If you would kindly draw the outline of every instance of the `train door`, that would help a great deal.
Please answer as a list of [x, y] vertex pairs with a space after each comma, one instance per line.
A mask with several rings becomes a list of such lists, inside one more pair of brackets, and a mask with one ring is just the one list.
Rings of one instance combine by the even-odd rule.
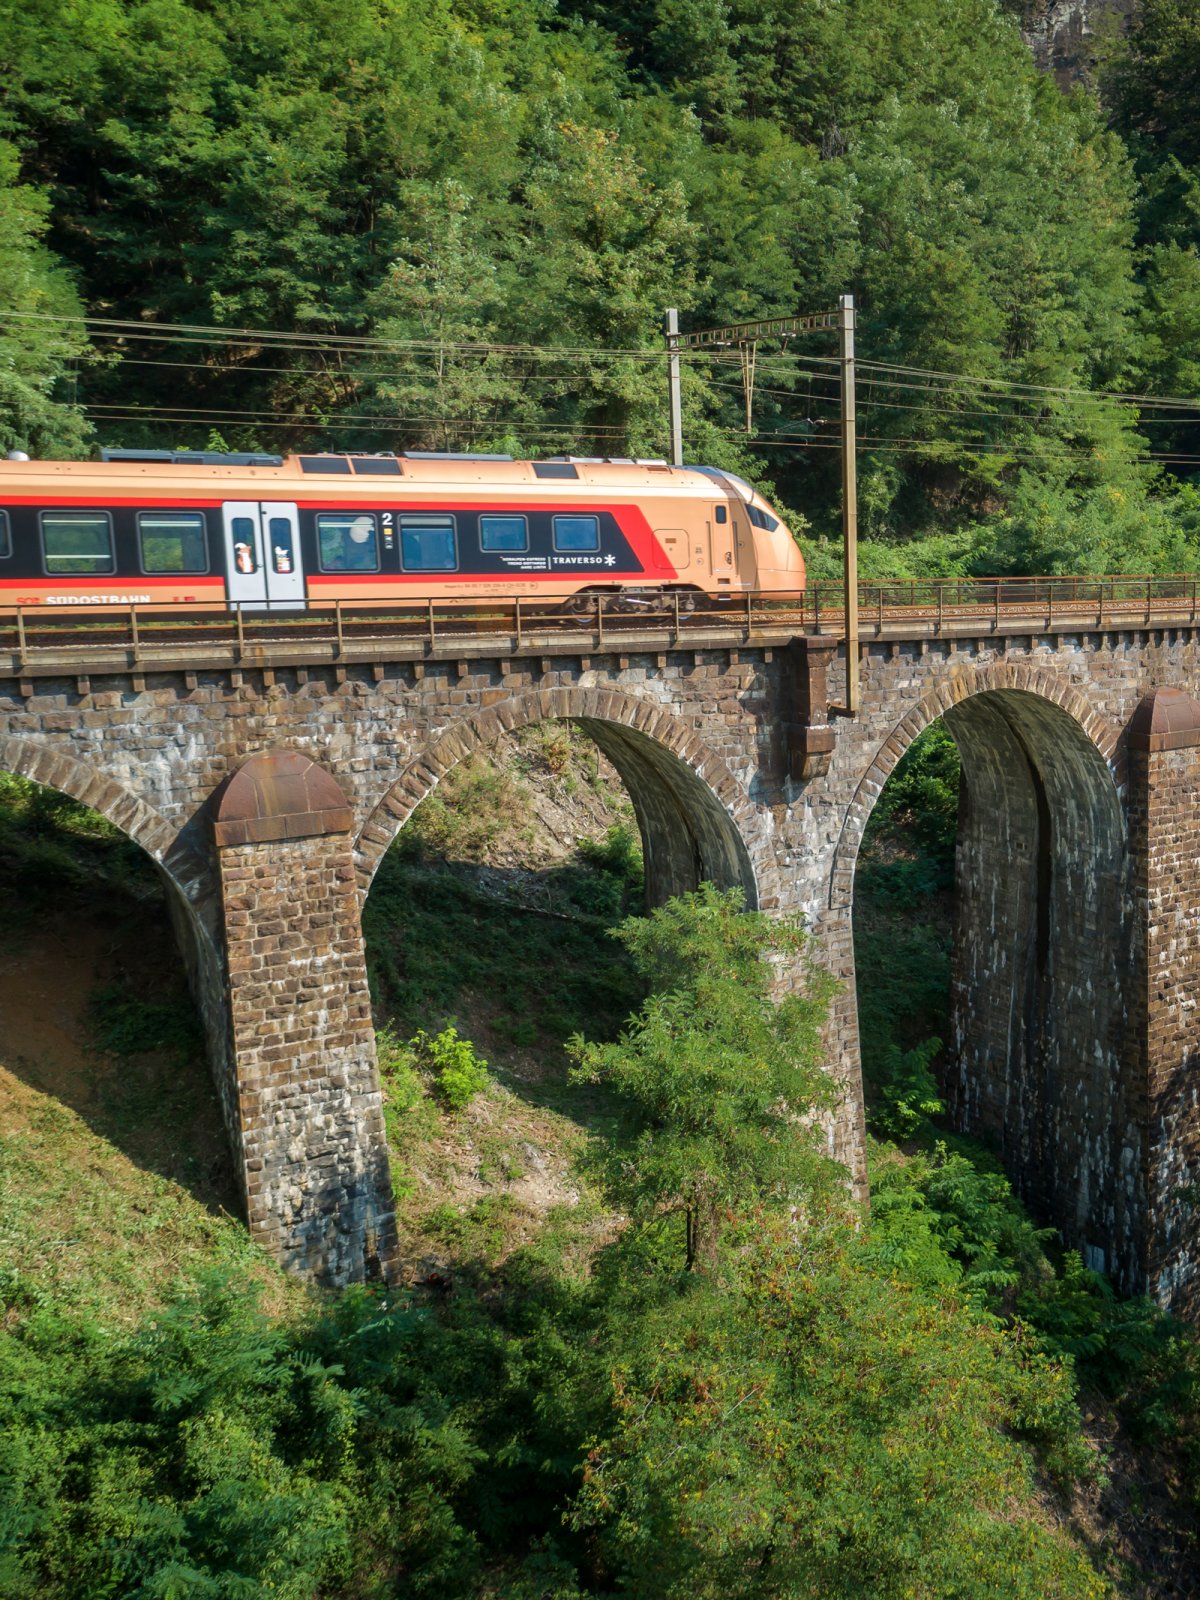
[[731, 584], [735, 574], [735, 557], [734, 530], [730, 505], [726, 503], [715, 505], [708, 525], [711, 569], [714, 583], [720, 586]]
[[296, 504], [288, 502], [226, 502], [223, 508], [229, 602], [250, 609], [302, 609], [306, 603]]

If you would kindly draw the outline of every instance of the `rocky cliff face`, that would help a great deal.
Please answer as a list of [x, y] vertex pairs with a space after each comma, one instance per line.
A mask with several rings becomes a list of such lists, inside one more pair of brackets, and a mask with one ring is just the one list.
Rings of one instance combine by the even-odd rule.
[[1022, 31], [1040, 68], [1053, 73], [1064, 88], [1074, 83], [1089, 81], [1104, 41], [1124, 29], [1139, 0], [1026, 0], [1022, 14]]

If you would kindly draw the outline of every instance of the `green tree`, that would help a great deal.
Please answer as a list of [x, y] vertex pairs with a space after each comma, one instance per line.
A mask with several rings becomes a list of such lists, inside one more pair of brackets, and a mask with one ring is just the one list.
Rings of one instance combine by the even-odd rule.
[[[1135, 9], [1127, 37], [1110, 55], [1103, 76], [1103, 89], [1113, 120], [1130, 148], [1140, 183], [1138, 214], [1138, 268], [1144, 291], [1137, 364], [1139, 387], [1161, 395], [1189, 397], [1200, 393], [1200, 367], [1195, 356], [1200, 329], [1200, 87], [1195, 66], [1200, 50], [1200, 17], [1189, 0], [1146, 0]], [[1195, 477], [1200, 451], [1200, 428], [1191, 416], [1149, 406], [1143, 413], [1143, 425], [1150, 433], [1156, 450], [1174, 457], [1170, 464], [1180, 477]]]
[[722, 1285], [704, 1278], [679, 1295], [633, 1310], [626, 1297], [611, 1309], [612, 1363], [609, 1427], [593, 1439], [570, 1515], [573, 1526], [590, 1537], [608, 1583], [637, 1600], [801, 1600], [898, 1600], [910, 1596], [961, 1596], [965, 1600], [1039, 1600], [1048, 1595], [1096, 1600], [1112, 1592], [1080, 1553], [1030, 1511], [1031, 1460], [1004, 1429], [1069, 1442], [1079, 1437], [1069, 1368], [1024, 1351], [942, 1285], [924, 1291], [871, 1268], [865, 1243], [846, 1228], [759, 1215], [742, 1227]]
[[[473, 449], [520, 436], [524, 423], [535, 437], [541, 390], [529, 387], [537, 366], [499, 351], [468, 352], [464, 345], [485, 346], [505, 338], [501, 324], [510, 282], [476, 223], [471, 197], [456, 179], [405, 183], [381, 220], [394, 231], [396, 255], [384, 279], [367, 301], [373, 333], [380, 338], [421, 342], [423, 349], [400, 351], [390, 360], [375, 354], [364, 363], [363, 394], [354, 402], [356, 410], [379, 411], [385, 427], [390, 414], [415, 419], [400, 435], [410, 447], [452, 451]], [[379, 377], [371, 371], [382, 364], [396, 369]]]
[[[804, 962], [805, 939], [796, 924], [745, 911], [742, 892], [705, 885], [693, 894], [674, 899], [645, 918], [630, 918], [615, 931], [653, 992], [616, 1043], [571, 1042], [575, 1081], [605, 1083], [626, 1099], [643, 1123], [631, 1146], [594, 1145], [592, 1159], [610, 1200], [640, 1225], [682, 1214], [685, 1220], [685, 1260], [688, 1270], [713, 1268], [728, 1217], [755, 1205], [789, 1205], [831, 1190], [838, 1168], [819, 1153], [823, 1126], [818, 1109], [830, 1106], [833, 1090], [821, 1066], [820, 1032], [831, 987], [828, 978]], [[772, 1001], [775, 979], [795, 980], [803, 975], [803, 990]]]
[[15, 448], [40, 456], [76, 456], [83, 453], [90, 431], [80, 408], [74, 403], [69, 373], [90, 356], [79, 303], [69, 272], [42, 243], [49, 221], [49, 198], [32, 186], [18, 182], [18, 153], [10, 143], [0, 140], [0, 299], [7, 313], [0, 331], [0, 453]]

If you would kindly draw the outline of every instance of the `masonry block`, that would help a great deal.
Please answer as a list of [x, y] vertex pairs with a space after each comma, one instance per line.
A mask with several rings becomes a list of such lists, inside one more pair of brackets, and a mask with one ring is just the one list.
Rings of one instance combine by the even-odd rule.
[[214, 797], [213, 830], [224, 906], [231, 1066], [249, 1226], [284, 1266], [333, 1287], [388, 1275], [395, 1269], [396, 1235], [382, 1105], [345, 797], [330, 775], [296, 752], [277, 752], [248, 759]]
[[[829, 723], [826, 703], [845, 698], [845, 658], [816, 636], [771, 647], [590, 651], [585, 662], [539, 642], [537, 657], [503, 650], [468, 663], [388, 659], [331, 668], [279, 659], [270, 670], [188, 664], [186, 671], [89, 672], [89, 695], [80, 698], [77, 674], [0, 680], [0, 767], [52, 784], [121, 824], [161, 865], [208, 1036], [213, 1069], [245, 1176], [251, 1226], [299, 1269], [340, 1282], [387, 1266], [394, 1239], [357, 908], [398, 829], [450, 768], [506, 731], [552, 716], [575, 720], [613, 756], [631, 792], [642, 832], [652, 900], [710, 877], [772, 912], [802, 914], [842, 987], [830, 1019], [830, 1058], [843, 1094], [830, 1139], [863, 1190], [863, 1125], [852, 931], [855, 865], [871, 808], [911, 741], [940, 716], [963, 750], [969, 806], [960, 847], [949, 1097], [959, 1119], [996, 1142], [1024, 1194], [1097, 1264], [1183, 1308], [1193, 1308], [1190, 1189], [1197, 1166], [1192, 1033], [1198, 856], [1192, 746], [1139, 746], [1123, 733], [1150, 684], [1200, 692], [1200, 629], [1159, 632], [1110, 624], [1055, 636], [988, 626], [972, 637], [863, 639], [861, 715]], [[264, 785], [244, 770], [241, 803], [224, 787], [215, 804], [228, 831], [213, 839], [210, 798], [245, 758], [286, 746], [297, 763]], [[1178, 733], [1161, 693], [1149, 735]]]
[[1143, 1194], [1145, 1283], [1157, 1302], [1195, 1320], [1200, 1314], [1200, 874], [1200, 705], [1180, 689], [1160, 689], [1143, 698], [1129, 725], [1129, 807], [1134, 860], [1135, 982], [1129, 1057], [1141, 1143], [1130, 1152], [1129, 1181]]

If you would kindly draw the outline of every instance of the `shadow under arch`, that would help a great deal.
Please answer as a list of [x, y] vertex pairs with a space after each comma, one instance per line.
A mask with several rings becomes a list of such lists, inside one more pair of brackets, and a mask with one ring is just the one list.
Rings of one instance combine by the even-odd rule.
[[[225, 1023], [223, 950], [219, 907], [209, 864], [152, 805], [94, 768], [63, 751], [20, 736], [0, 734], [0, 770], [64, 795], [95, 812], [146, 853], [163, 890], [165, 909], [207, 1037], [209, 1063], [228, 1136], [236, 1113], [224, 1067], [228, 1052]], [[104, 1120], [94, 1121], [89, 1104], [82, 1102], [75, 1106], [97, 1129], [120, 1144], [120, 1136]], [[203, 1204], [214, 1204], [202, 1185], [194, 1191]], [[193, 1188], [189, 1179], [164, 1168], [164, 1172]], [[217, 1195], [216, 1209], [224, 1209], [225, 1196]]]
[[996, 1146], [1021, 1195], [1097, 1268], [1114, 1273], [1125, 1288], [1136, 1286], [1143, 1207], [1138, 1195], [1142, 1158], [1136, 1087], [1125, 1056], [1126, 986], [1130, 976], [1131, 882], [1118, 733], [1071, 686], [1050, 673], [1007, 671], [1002, 667], [958, 675], [934, 687], [890, 735], [861, 781], [840, 843], [830, 901], [848, 906], [862, 833], [887, 777], [917, 735], [940, 717], [959, 750], [962, 774], [956, 854], [950, 1026], [943, 1090], [954, 1125]]
[[642, 838], [648, 903], [654, 905], [709, 880], [722, 888], [741, 887], [748, 907], [757, 908], [764, 898], [752, 854], [766, 860], [766, 851], [754, 850], [760, 825], [751, 802], [724, 762], [712, 754], [665, 709], [616, 690], [572, 688], [517, 694], [447, 731], [393, 783], [364, 825], [355, 848], [361, 889], [364, 898], [380, 862], [407, 819], [451, 768], [508, 732], [542, 721], [571, 721], [581, 727], [611, 761], [631, 797]]
[[[17, 735], [0, 736], [0, 769], [59, 791], [95, 811], [146, 851], [156, 867], [166, 895], [172, 925], [209, 1038], [209, 1048], [223, 1101], [229, 1101], [221, 1069], [225, 1058], [222, 935], [219, 907], [210, 865], [156, 809], [118, 783], [68, 754]], [[227, 1121], [235, 1115], [232, 1105], [225, 1104]]]
[[97, 812], [146, 851], [180, 898], [191, 907], [202, 899], [209, 870], [207, 862], [180, 838], [178, 831], [145, 801], [85, 763], [58, 750], [20, 736], [0, 736], [0, 769], [56, 790]]
[[933, 684], [887, 737], [859, 783], [843, 823], [830, 880], [830, 907], [848, 909], [852, 906], [855, 868], [866, 825], [884, 784], [915, 739], [931, 725], [971, 699], [991, 692], [1024, 694], [1060, 710], [1091, 745], [1108, 770], [1115, 793], [1124, 787], [1124, 761], [1119, 745], [1121, 731], [1107, 722], [1074, 684], [1048, 670], [997, 663], [983, 669], [953, 671]]

